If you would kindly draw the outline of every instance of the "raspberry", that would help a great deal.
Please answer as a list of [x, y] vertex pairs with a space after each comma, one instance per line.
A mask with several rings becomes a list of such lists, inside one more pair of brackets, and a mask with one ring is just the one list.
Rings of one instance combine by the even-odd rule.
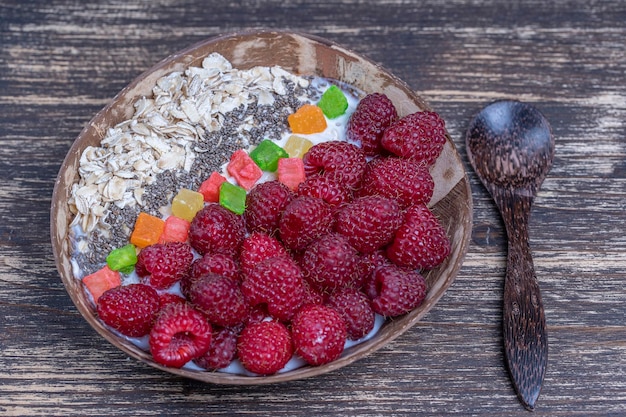
[[285, 209], [281, 217], [279, 224], [280, 237], [287, 248], [294, 250], [302, 250], [315, 239], [328, 232], [332, 229], [333, 220], [332, 211], [329, 205], [321, 199], [312, 197], [302, 196], [295, 198]]
[[180, 242], [170, 242], [162, 244], [154, 244], [141, 250], [137, 258], [137, 262], [135, 266], [135, 270], [138, 276], [144, 278], [148, 284], [158, 289], [167, 289], [188, 274], [193, 258], [193, 254], [191, 248], [188, 244]]
[[238, 356], [244, 368], [251, 372], [262, 375], [270, 375], [275, 373], [284, 367], [291, 358], [293, 354], [293, 348], [292, 339], [288, 329], [282, 323], [274, 321], [262, 321], [262, 322], [250, 324], [243, 329], [239, 337], [237, 346], [238, 352]]
[[209, 203], [201, 210], [196, 215], [191, 223], [189, 237], [191, 245], [196, 251], [202, 255], [206, 253], [224, 253], [233, 255], [237, 252], [240, 245], [244, 238], [245, 230], [243, 218], [226, 209], [215, 203]]
[[395, 198], [402, 209], [421, 202], [428, 203], [432, 196], [434, 188], [434, 182], [427, 168], [412, 160], [408, 160], [394, 157], [383, 157], [370, 161], [363, 179], [362, 187], [359, 191], [359, 196], [372, 195], [378, 195], [391, 198]]
[[395, 317], [406, 313], [419, 306], [425, 298], [426, 292], [426, 287], [424, 278], [415, 270], [405, 269], [390, 264], [379, 268], [374, 272], [367, 289], [368, 295], [372, 301], [371, 302], [372, 309], [377, 313], [386, 317]]
[[375, 321], [375, 314], [371, 307], [369, 298], [359, 290], [351, 288], [346, 288], [332, 294], [329, 298], [327, 305], [337, 311], [346, 323], [349, 340], [358, 340], [365, 336], [373, 329]]
[[371, 253], [362, 255], [359, 260], [357, 268], [357, 278], [355, 284], [355, 288], [364, 288], [365, 284], [369, 282], [372, 274], [379, 267], [390, 263], [389, 259], [386, 256], [384, 250], [380, 249]]
[[202, 313], [187, 304], [171, 304], [162, 310], [150, 332], [149, 341], [150, 351], [155, 361], [160, 364], [171, 367], [180, 368], [188, 362], [205, 354], [209, 349], [212, 337], [212, 328]]
[[205, 314], [210, 323], [225, 327], [232, 326], [242, 323], [248, 314], [248, 306], [240, 289], [237, 283], [229, 278], [212, 273], [208, 273], [196, 279], [191, 286], [189, 290], [189, 301], [200, 311]]
[[350, 204], [344, 207], [336, 214], [335, 231], [345, 236], [353, 247], [363, 253], [370, 253], [391, 242], [396, 231], [402, 223], [402, 217], [399, 206], [396, 200], [380, 196], [365, 196], [357, 199]]
[[267, 310], [267, 305], [263, 304], [259, 304], [250, 308], [248, 317], [246, 318], [245, 323], [247, 325], [254, 323], [257, 323], [263, 321], [271, 316]]
[[365, 154], [370, 156], [379, 154], [382, 150], [381, 143], [381, 139], [385, 131], [398, 117], [397, 111], [389, 98], [383, 94], [377, 93], [373, 93], [364, 97], [360, 102], [348, 122], [346, 135], [348, 140], [354, 142], [359, 143]]
[[287, 256], [288, 254], [283, 245], [275, 238], [259, 232], [254, 232], [245, 239], [241, 247], [240, 256], [241, 270], [246, 274], [251, 272], [258, 263], [266, 259], [278, 256]]
[[421, 164], [428, 167], [432, 165], [441, 153], [446, 140], [445, 123], [436, 112], [424, 111], [410, 114], [394, 122], [384, 133], [381, 140], [382, 147], [398, 156], [405, 158], [410, 158]]
[[282, 212], [286, 206], [294, 197], [294, 193], [284, 184], [276, 180], [257, 184], [248, 194], [246, 200], [246, 208], [244, 215], [246, 226], [250, 232], [257, 231], [261, 231], [270, 234], [274, 234], [278, 228], [278, 223]]
[[348, 239], [341, 235], [334, 233], [329, 233], [321, 237], [309, 245], [305, 251], [300, 262], [304, 278], [315, 288], [324, 291], [332, 291], [336, 289], [352, 285], [356, 278], [358, 260], [359, 260], [357, 251], [349, 244]]
[[238, 263], [233, 257], [233, 256], [221, 253], [208, 253], [199, 258], [194, 260], [191, 266], [190, 277], [196, 278], [207, 273], [215, 273], [229, 278], [235, 281], [239, 281], [241, 277], [241, 272]]
[[367, 163], [365, 155], [361, 149], [354, 145], [346, 142], [336, 141], [330, 141], [317, 144], [310, 148], [303, 158], [305, 172], [308, 177], [314, 174], [321, 174], [332, 177], [339, 183], [351, 188], [357, 187], [360, 183]]
[[317, 173], [306, 178], [304, 182], [299, 185], [297, 194], [301, 196], [306, 196], [320, 198], [330, 205], [333, 209], [351, 201], [352, 196], [350, 190], [342, 184], [332, 177], [321, 175]]
[[343, 351], [347, 337], [346, 324], [340, 314], [329, 306], [309, 304], [301, 308], [292, 320], [292, 336], [296, 353], [300, 355], [308, 364], [316, 366], [325, 364], [338, 358]]
[[97, 304], [97, 311], [98, 315], [103, 322], [118, 331], [124, 335], [132, 337], [140, 337], [148, 334], [160, 308], [159, 296], [155, 289], [145, 284], [131, 284], [124, 286], [119, 286], [108, 290], [99, 297]]
[[304, 291], [304, 296], [302, 306], [309, 304], [324, 304], [324, 297], [321, 292], [318, 291], [311, 286], [307, 280], [303, 280], [305, 290]]
[[387, 255], [391, 261], [400, 266], [405, 266], [417, 269], [431, 269], [440, 264], [449, 254], [451, 249], [449, 240], [445, 231], [433, 213], [423, 204], [417, 204], [406, 210], [403, 224], [398, 230], [392, 243], [387, 249]]
[[194, 281], [205, 274], [212, 273], [224, 276], [229, 278], [236, 282], [240, 282], [242, 278], [241, 270], [237, 261], [231, 255], [220, 253], [207, 253], [200, 258], [195, 259], [191, 266], [190, 273], [180, 281], [180, 287], [181, 291], [185, 297], [189, 298], [189, 289]]
[[264, 259], [246, 276], [242, 284], [241, 290], [251, 306], [264, 303], [272, 317], [281, 320], [289, 320], [301, 305], [304, 299], [305, 291], [301, 270], [292, 259], [286, 256]]
[[187, 302], [185, 298], [183, 298], [176, 294], [172, 293], [165, 292], [160, 294], [159, 295], [159, 301], [160, 309], [164, 308], [168, 305], [174, 303], [184, 304]]
[[236, 355], [237, 341], [239, 330], [236, 328], [226, 327], [218, 329], [214, 328], [212, 334], [211, 343], [208, 351], [202, 356], [193, 360], [194, 363], [202, 368], [209, 370], [216, 370], [228, 367]]

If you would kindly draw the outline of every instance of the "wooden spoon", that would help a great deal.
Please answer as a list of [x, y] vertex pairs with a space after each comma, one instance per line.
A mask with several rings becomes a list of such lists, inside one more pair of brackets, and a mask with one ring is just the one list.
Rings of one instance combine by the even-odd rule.
[[551, 167], [555, 146], [549, 123], [535, 107], [525, 103], [507, 100], [495, 102], [487, 106], [471, 120], [466, 136], [466, 144], [469, 161], [484, 185], [490, 192], [501, 214], [507, 231], [508, 247], [507, 267], [504, 290], [503, 319], [503, 337], [507, 364], [514, 387], [521, 402], [528, 410], [533, 410], [539, 395], [547, 364], [547, 340], [544, 311], [540, 291], [535, 273], [529, 244], [528, 229], [529, 216], [536, 193]]

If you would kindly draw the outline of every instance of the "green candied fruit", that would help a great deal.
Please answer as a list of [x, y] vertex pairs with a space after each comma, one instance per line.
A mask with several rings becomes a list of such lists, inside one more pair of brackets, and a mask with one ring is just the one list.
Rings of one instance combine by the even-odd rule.
[[106, 258], [107, 265], [112, 270], [127, 274], [131, 273], [134, 269], [137, 259], [136, 247], [132, 244], [125, 245], [125, 246], [112, 250]]
[[288, 158], [289, 154], [282, 148], [270, 140], [266, 139], [259, 143], [257, 147], [249, 153], [251, 158], [263, 171], [275, 172], [277, 169], [279, 158]]
[[236, 214], [240, 215], [244, 213], [246, 205], [246, 190], [243, 188], [229, 182], [225, 182], [220, 186], [219, 197], [219, 204], [223, 207], [231, 211]]
[[331, 85], [323, 94], [317, 105], [321, 108], [325, 116], [331, 120], [344, 114], [348, 107], [348, 101], [345, 95], [341, 89], [334, 85]]

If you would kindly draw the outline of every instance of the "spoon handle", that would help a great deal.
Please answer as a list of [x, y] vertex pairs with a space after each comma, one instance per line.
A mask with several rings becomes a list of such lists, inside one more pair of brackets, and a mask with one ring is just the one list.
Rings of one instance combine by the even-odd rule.
[[539, 395], [547, 364], [547, 337], [544, 310], [539, 287], [533, 264], [528, 235], [528, 220], [533, 199], [532, 195], [523, 195], [511, 193], [504, 198], [496, 198], [507, 229], [508, 243], [507, 270], [505, 279], [503, 313], [503, 333], [505, 353], [508, 367], [514, 387], [521, 402], [528, 410], [533, 410]]

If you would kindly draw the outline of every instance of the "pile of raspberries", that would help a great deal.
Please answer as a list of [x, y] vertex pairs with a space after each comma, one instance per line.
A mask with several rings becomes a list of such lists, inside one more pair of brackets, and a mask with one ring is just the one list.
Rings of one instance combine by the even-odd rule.
[[[422, 272], [438, 266], [450, 254], [450, 242], [443, 227], [427, 206], [435, 185], [428, 170], [442, 151], [446, 138], [443, 120], [435, 112], [418, 112], [399, 118], [395, 107], [385, 95], [373, 93], [361, 100], [347, 123], [347, 141], [326, 142], [313, 146], [304, 157], [306, 180], [294, 191], [276, 180], [258, 184], [248, 193], [244, 215], [237, 215], [214, 203], [207, 204], [192, 221], [188, 241], [157, 244], [141, 249], [135, 269], [141, 282], [110, 289], [97, 300], [97, 312], [103, 322], [122, 334], [131, 337], [148, 337], [150, 350], [157, 364], [180, 368], [190, 361], [207, 370], [222, 369], [236, 359], [252, 374], [269, 375], [280, 371], [295, 354], [312, 366], [325, 364], [340, 357], [347, 340], [360, 340], [373, 330], [376, 314], [386, 317], [400, 316], [419, 306], [426, 296], [427, 288]], [[168, 292], [177, 283], [181, 293]]]

